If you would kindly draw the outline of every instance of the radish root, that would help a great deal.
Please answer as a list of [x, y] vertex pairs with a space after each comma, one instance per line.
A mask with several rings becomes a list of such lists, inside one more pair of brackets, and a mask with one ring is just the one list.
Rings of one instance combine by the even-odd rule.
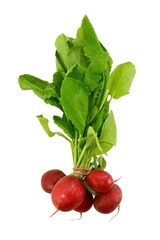
[[109, 224], [113, 219], [114, 218], [119, 214], [120, 210], [120, 204], [118, 207], [118, 212], [109, 220]]
[[77, 219], [69, 219], [72, 221], [76, 221], [81, 219], [82, 217], [82, 213], [80, 211], [80, 217]]
[[122, 177], [117, 178], [119, 179], [113, 181], [114, 183], [120, 180]]
[[56, 214], [59, 210], [58, 209], [51, 215], [49, 216], [51, 217]]

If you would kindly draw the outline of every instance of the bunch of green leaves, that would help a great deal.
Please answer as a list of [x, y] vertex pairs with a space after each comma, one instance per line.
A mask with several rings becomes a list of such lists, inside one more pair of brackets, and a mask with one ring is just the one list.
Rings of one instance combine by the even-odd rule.
[[93, 27], [90, 22], [87, 16], [84, 16], [81, 26], [77, 32], [76, 38], [67, 37], [63, 34], [59, 35], [55, 42], [56, 50], [56, 65], [57, 71], [54, 73], [52, 82], [48, 82], [27, 74], [22, 75], [18, 78], [21, 89], [26, 90], [31, 90], [46, 103], [51, 105], [60, 109], [62, 113], [61, 116], [53, 116], [53, 120], [63, 132], [52, 132], [49, 128], [49, 121], [41, 115], [37, 117], [48, 136], [51, 137], [57, 134], [65, 138], [71, 145], [74, 167], [89, 167], [93, 169], [104, 169], [106, 165], [105, 159], [102, 155], [107, 153], [112, 147], [116, 145], [116, 126], [113, 112], [110, 108], [110, 103], [113, 98], [117, 99], [129, 93], [130, 87], [135, 74], [135, 67], [130, 61], [119, 65], [111, 72], [112, 60], [108, 52], [98, 39]]

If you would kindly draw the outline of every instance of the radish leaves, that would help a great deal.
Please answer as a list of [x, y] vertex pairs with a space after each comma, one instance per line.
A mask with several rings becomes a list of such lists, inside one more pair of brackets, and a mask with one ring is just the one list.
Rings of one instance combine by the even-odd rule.
[[56, 60], [56, 71], [51, 82], [47, 82], [28, 74], [21, 75], [18, 80], [22, 90], [31, 90], [46, 103], [58, 108], [61, 110], [61, 116], [53, 116], [53, 122], [65, 133], [57, 132], [52, 132], [49, 127], [49, 121], [41, 115], [37, 117], [43, 128], [49, 137], [52, 137], [56, 134], [63, 137], [71, 143], [71, 147], [74, 167], [90, 167], [93, 169], [105, 169], [106, 162], [102, 154], [106, 154], [112, 147], [116, 145], [116, 125], [112, 109], [110, 112], [110, 103], [112, 99], [117, 99], [129, 93], [130, 88], [135, 74], [135, 67], [130, 61], [119, 65], [111, 73], [112, 60], [107, 50], [98, 39], [94, 29], [87, 16], [84, 16], [82, 23], [77, 32], [76, 38], [67, 37], [66, 35], [60, 33], [55, 42], [56, 50], [55, 54]]
[[85, 45], [84, 49], [85, 55], [89, 58], [94, 58], [98, 52], [99, 53], [102, 52], [102, 48], [100, 42], [99, 42], [96, 34], [87, 16], [84, 16], [81, 27], [79, 28], [77, 32], [77, 36]]
[[44, 81], [38, 78], [28, 74], [24, 74], [24, 75], [19, 76], [18, 81], [21, 88], [21, 89], [26, 90], [33, 90], [34, 93], [38, 96], [43, 99], [44, 97], [44, 93], [43, 91], [49, 83], [46, 81]]
[[72, 126], [67, 119], [66, 119], [62, 117], [62, 118], [58, 116], [53, 116], [54, 123], [58, 125], [64, 132], [65, 133], [72, 139], [74, 139], [75, 135], [74, 134], [74, 130]]
[[37, 117], [44, 130], [50, 138], [51, 137], [52, 137], [56, 135], [56, 134], [63, 137], [68, 141], [70, 142], [70, 140], [63, 134], [59, 132], [52, 132], [49, 127], [49, 122], [47, 118], [45, 118], [41, 115], [37, 116]]
[[107, 67], [107, 66], [109, 59], [109, 54], [108, 56], [107, 52], [102, 52], [94, 57], [91, 62], [86, 71], [83, 82], [90, 90], [90, 91], [94, 91], [98, 85], [98, 83], [102, 77], [102, 73], [104, 72]]
[[88, 102], [89, 92], [87, 88], [84, 84], [77, 80], [69, 77], [66, 77], [63, 82], [61, 90], [61, 103], [63, 107], [65, 113], [68, 119], [70, 119], [76, 128], [79, 130], [80, 134], [83, 134], [87, 118], [88, 112]]
[[130, 87], [133, 79], [135, 75], [135, 66], [130, 62], [126, 62], [128, 63], [125, 63], [118, 65], [114, 71], [111, 74], [108, 81], [107, 88], [109, 89], [109, 93], [113, 99], [114, 98], [117, 99], [124, 95], [128, 94], [129, 92]]

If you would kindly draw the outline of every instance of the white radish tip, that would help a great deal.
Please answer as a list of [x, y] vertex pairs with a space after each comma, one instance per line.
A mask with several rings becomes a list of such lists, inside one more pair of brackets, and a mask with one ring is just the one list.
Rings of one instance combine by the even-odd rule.
[[120, 204], [118, 207], [118, 212], [109, 220], [109, 224], [113, 219], [114, 218], [119, 214], [120, 210]]
[[69, 219], [72, 221], [76, 221], [81, 219], [82, 217], [82, 213], [80, 211], [80, 217], [77, 219]]

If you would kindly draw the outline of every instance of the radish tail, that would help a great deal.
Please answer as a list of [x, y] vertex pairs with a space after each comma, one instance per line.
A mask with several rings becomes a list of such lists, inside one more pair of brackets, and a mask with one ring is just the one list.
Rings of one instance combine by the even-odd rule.
[[80, 212], [80, 217], [77, 219], [69, 219], [72, 221], [76, 221], [81, 219], [82, 217], [82, 212]]
[[120, 210], [120, 204], [118, 207], [118, 212], [109, 220], [109, 224], [113, 219], [114, 218], [119, 214]]
[[49, 216], [51, 217], [56, 214], [59, 210], [58, 209], [51, 215]]
[[113, 181], [114, 183], [120, 180], [122, 177], [117, 178], [119, 179]]

